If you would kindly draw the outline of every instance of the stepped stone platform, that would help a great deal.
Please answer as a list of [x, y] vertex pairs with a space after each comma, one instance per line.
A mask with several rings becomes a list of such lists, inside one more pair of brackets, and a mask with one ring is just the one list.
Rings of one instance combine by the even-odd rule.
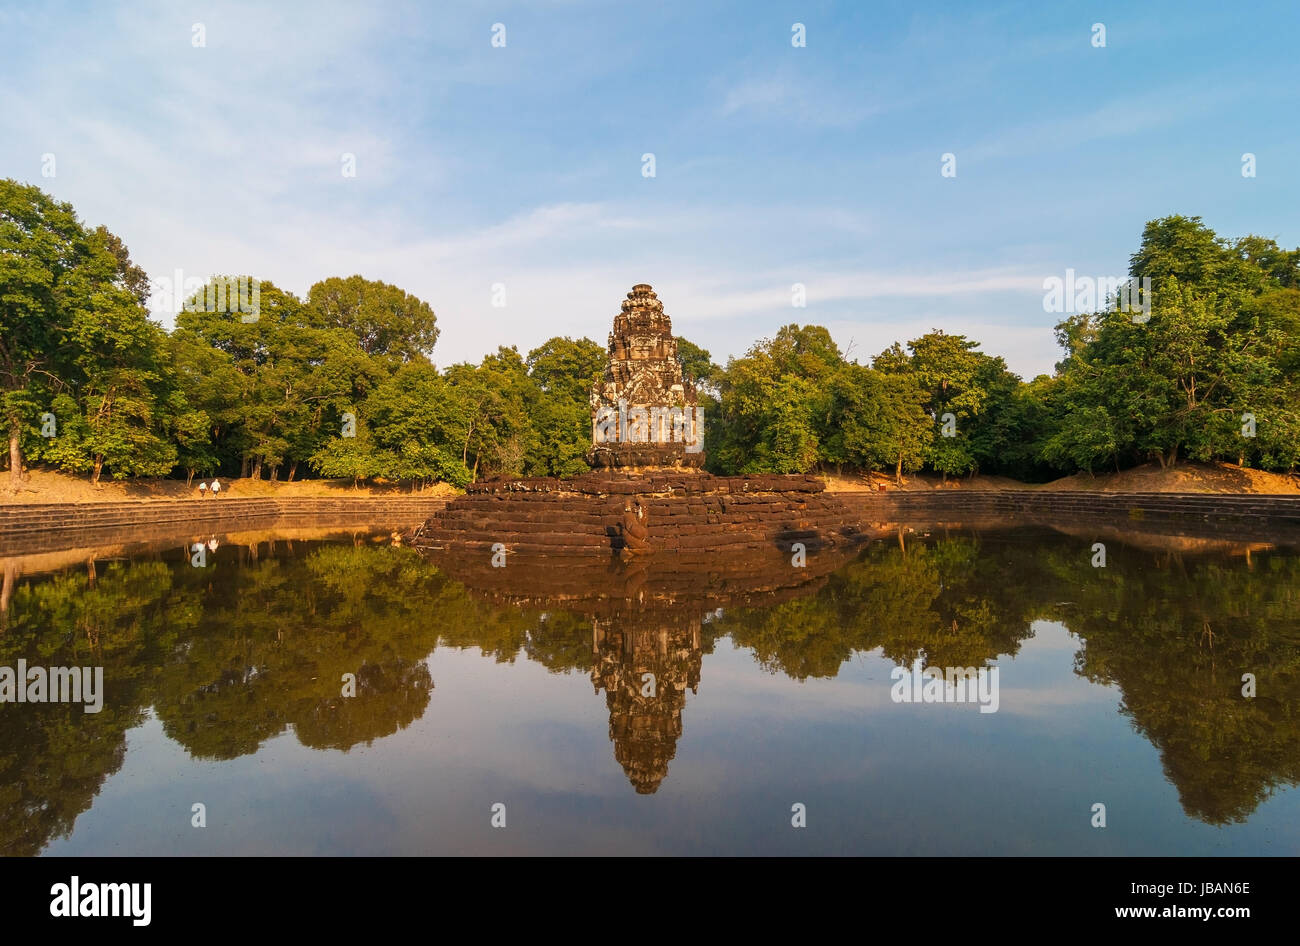
[[431, 516], [410, 538], [416, 547], [489, 554], [502, 546], [507, 554], [615, 555], [630, 557], [664, 553], [684, 557], [734, 551], [776, 549], [788, 554], [796, 542], [809, 551], [860, 542], [870, 537], [852, 520], [856, 517], [817, 477], [779, 475], [719, 477], [697, 472], [668, 470], [648, 472], [601, 471], [570, 478], [537, 478], [481, 482]]
[[898, 525], [982, 524], [1107, 527], [1119, 533], [1300, 544], [1300, 496], [1014, 490], [955, 490], [827, 493], [821, 480], [813, 476], [720, 477], [687, 471], [618, 472], [600, 471], [569, 479], [541, 478], [482, 482], [432, 515], [411, 537], [415, 546], [489, 555], [496, 546], [510, 555], [616, 555], [625, 558], [667, 553], [683, 561], [734, 551], [777, 549], [789, 554], [793, 543], [802, 542], [808, 551], [859, 543]]
[[225, 532], [250, 529], [272, 529], [282, 525], [356, 526], [407, 531], [447, 503], [446, 497], [340, 497], [269, 497], [139, 501], [68, 504], [16, 504], [0, 506], [0, 557], [93, 545], [101, 541], [117, 541], [126, 530], [140, 540], [186, 537], [195, 532]]

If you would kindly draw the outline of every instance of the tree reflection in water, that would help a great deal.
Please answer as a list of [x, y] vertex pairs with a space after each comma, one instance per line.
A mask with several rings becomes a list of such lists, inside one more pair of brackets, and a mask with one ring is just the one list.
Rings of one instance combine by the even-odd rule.
[[[1074, 671], [1090, 681], [1119, 687], [1122, 711], [1154, 746], [1188, 816], [1213, 825], [1244, 821], [1271, 792], [1300, 782], [1300, 558], [1294, 551], [1210, 547], [1170, 540], [1146, 549], [1109, 542], [1107, 568], [1092, 568], [1088, 541], [1048, 531], [961, 532], [872, 543], [853, 559], [811, 556], [802, 570], [777, 551], [732, 564], [712, 560], [490, 568], [371, 542], [220, 543], [204, 568], [193, 568], [179, 548], [26, 576], [11, 559], [0, 632], [0, 665], [104, 666], [104, 711], [87, 715], [79, 704], [0, 705], [0, 854], [34, 854], [69, 831], [125, 757], [125, 733], [154, 713], [168, 736], [198, 759], [234, 759], [289, 729], [304, 746], [344, 751], [396, 733], [431, 710], [435, 691], [426, 660], [436, 647], [477, 648], [497, 661], [532, 660], [554, 671], [584, 671], [605, 695], [615, 756], [638, 793], [654, 793], [666, 776], [682, 734], [686, 692], [699, 690], [704, 657], [723, 636], [751, 651], [763, 669], [798, 679], [834, 677], [854, 655], [878, 651], [899, 665], [980, 666], [1017, 653], [1038, 620], [1058, 621], [1079, 637]], [[1242, 675], [1255, 675], [1257, 697], [1242, 696]], [[343, 674], [355, 674], [356, 697], [342, 696]]]

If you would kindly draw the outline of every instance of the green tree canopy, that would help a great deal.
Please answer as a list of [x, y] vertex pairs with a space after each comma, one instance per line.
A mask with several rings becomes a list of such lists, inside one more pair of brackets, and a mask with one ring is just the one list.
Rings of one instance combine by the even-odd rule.
[[308, 292], [307, 305], [320, 327], [344, 329], [355, 336], [364, 354], [398, 361], [427, 360], [439, 336], [434, 312], [428, 303], [393, 285], [355, 275], [345, 278], [330, 278], [314, 284]]

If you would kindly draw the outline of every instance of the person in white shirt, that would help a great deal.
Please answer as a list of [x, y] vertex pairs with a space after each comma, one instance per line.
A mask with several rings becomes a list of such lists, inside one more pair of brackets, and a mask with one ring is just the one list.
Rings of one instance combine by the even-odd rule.
[[218, 480], [214, 478], [214, 479], [211, 485], [212, 494], [215, 497], [220, 493], [221, 486]]

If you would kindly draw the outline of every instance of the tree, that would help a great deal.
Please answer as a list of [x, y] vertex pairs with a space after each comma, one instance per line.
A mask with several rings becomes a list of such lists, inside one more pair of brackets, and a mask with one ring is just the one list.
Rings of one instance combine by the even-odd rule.
[[930, 422], [920, 407], [921, 395], [914, 378], [910, 374], [889, 375], [859, 364], [846, 362], [830, 380], [830, 397], [826, 405], [828, 412], [820, 438], [821, 462], [834, 464], [839, 470], [845, 465], [861, 470], [894, 469], [897, 482], [901, 482], [903, 471], [915, 469], [923, 460], [923, 449], [930, 437]]
[[337, 436], [327, 438], [309, 459], [313, 466], [325, 477], [353, 478], [354, 488], [358, 488], [361, 480], [374, 476], [382, 472], [381, 460], [376, 456], [374, 440], [367, 425], [358, 420], [351, 436]]
[[996, 384], [1004, 398], [1019, 380], [1007, 371], [1003, 361], [978, 351], [979, 345], [962, 335], [950, 335], [937, 329], [908, 343], [909, 356], [905, 356], [897, 344], [876, 357], [876, 367], [890, 374], [906, 374], [913, 378], [922, 396], [922, 408], [932, 419], [932, 434], [925, 449], [926, 462], [936, 471], [945, 475], [975, 472], [979, 467], [981, 459], [996, 454], [998, 443], [995, 437], [977, 435], [985, 417], [992, 389]]
[[540, 391], [531, 403], [530, 420], [538, 438], [536, 448], [529, 456], [528, 471], [536, 475], [565, 476], [585, 472], [588, 468], [584, 458], [592, 443], [590, 393], [593, 385], [604, 369], [606, 354], [600, 346], [586, 338], [577, 340], [555, 337], [529, 353], [526, 360], [529, 375]]
[[380, 472], [393, 478], [417, 481], [441, 480], [456, 486], [466, 486], [473, 476], [465, 464], [462, 449], [469, 421], [464, 402], [460, 401], [449, 383], [429, 364], [413, 362], [403, 366], [390, 378], [384, 381], [365, 402], [364, 413], [373, 434]]
[[38, 416], [48, 409], [50, 396], [63, 386], [67, 355], [67, 337], [77, 312], [88, 306], [90, 293], [119, 277], [116, 272], [103, 273], [102, 260], [93, 260], [88, 236], [69, 203], [58, 202], [38, 188], [8, 179], [0, 180], [0, 383], [3, 387], [3, 410], [9, 441], [10, 489], [21, 489], [24, 433], [35, 436]]
[[[104, 227], [88, 232], [68, 204], [56, 202], [38, 188], [0, 180], [0, 369], [9, 434], [10, 488], [17, 490], [21, 482], [24, 432], [35, 451], [69, 469], [90, 470], [96, 483], [106, 462], [117, 475], [161, 475], [170, 471], [176, 457], [166, 422], [165, 399], [167, 385], [161, 351], [164, 333], [149, 320], [143, 304], [148, 295], [147, 276], [133, 263], [122, 241]], [[36, 438], [37, 417], [52, 413], [55, 436]]]
[[537, 393], [536, 383], [529, 377], [524, 360], [515, 348], [499, 347], [497, 353], [486, 356], [478, 367], [465, 363], [452, 365], [445, 373], [454, 397], [466, 417], [465, 436], [462, 448], [462, 461], [471, 472], [471, 477], [516, 476], [523, 473], [527, 459], [537, 448], [537, 434], [530, 421], [530, 406]]
[[314, 284], [308, 292], [307, 304], [319, 327], [345, 329], [355, 336], [362, 352], [369, 356], [381, 357], [398, 363], [416, 360], [426, 360], [439, 335], [435, 315], [429, 304], [393, 285], [355, 275], [345, 278], [330, 278]]
[[700, 389], [711, 390], [715, 389], [717, 376], [721, 369], [711, 361], [710, 352], [679, 335], [676, 339], [678, 361], [682, 368], [684, 376]]
[[[1276, 328], [1266, 327], [1260, 316], [1240, 307], [1242, 299], [1236, 292], [1218, 289], [1198, 290], [1168, 274], [1155, 291], [1153, 308], [1147, 321], [1135, 321], [1129, 313], [1114, 310], [1095, 314], [1089, 323], [1095, 336], [1063, 362], [1061, 407], [1065, 410], [1059, 431], [1045, 446], [1044, 457], [1051, 461], [1071, 460], [1087, 470], [1107, 454], [1157, 460], [1163, 468], [1183, 459], [1204, 461], [1220, 457], [1240, 458], [1248, 448], [1241, 430], [1245, 413], [1266, 416], [1285, 429], [1294, 423], [1284, 397], [1289, 386], [1279, 376], [1275, 354], [1285, 347]], [[1061, 329], [1067, 335], [1076, 322]]]
[[236, 367], [230, 352], [212, 345], [193, 329], [178, 326], [167, 339], [168, 362], [181, 401], [172, 410], [177, 419], [178, 465], [187, 472], [187, 485], [197, 471], [206, 477], [224, 468], [237, 467], [243, 444], [239, 423], [239, 407], [246, 380]]
[[769, 472], [792, 473], [812, 471], [824, 458], [823, 443], [833, 427], [832, 381], [845, 362], [825, 327], [786, 325], [772, 338], [759, 341], [741, 358], [731, 359], [718, 381], [720, 397], [714, 434], [711, 439], [711, 465], [724, 472], [749, 474]]
[[1032, 387], [1023, 383], [1019, 377], [1008, 370], [1003, 359], [982, 354], [974, 382], [985, 394], [979, 415], [970, 426], [970, 446], [978, 471], [1028, 478], [1036, 473], [1038, 451], [1037, 442], [1050, 421], [1040, 399], [1042, 387]]
[[1195, 287], [1243, 288], [1249, 280], [1241, 277], [1248, 269], [1209, 228], [1201, 224], [1201, 218], [1174, 215], [1148, 222], [1144, 228], [1140, 247], [1130, 258], [1130, 275], [1136, 278], [1149, 278], [1157, 290], [1169, 279], [1176, 279], [1184, 285]]
[[[211, 312], [197, 295], [177, 318], [177, 330], [189, 345], [199, 340], [226, 356], [229, 361], [221, 364], [224, 392], [205, 391], [222, 404], [218, 413], [226, 420], [225, 440], [237, 447], [242, 472], [257, 478], [266, 467], [276, 479], [281, 466], [288, 463], [291, 478], [299, 463], [309, 460], [343, 429], [343, 413], [352, 411], [394, 365], [386, 356], [365, 354], [353, 333], [340, 327], [321, 327], [312, 311], [295, 296], [266, 280], [260, 280], [260, 310], [255, 320], [246, 322], [231, 306]], [[342, 452], [355, 458], [356, 445]], [[340, 448], [332, 447], [324, 455], [334, 456]], [[188, 355], [191, 366], [203, 359]]]
[[91, 482], [97, 484], [106, 464], [116, 478], [135, 475], [160, 476], [169, 473], [176, 464], [177, 453], [169, 410], [172, 385], [165, 360], [164, 331], [152, 322], [136, 298], [125, 289], [110, 287], [94, 295], [93, 308], [76, 312], [70, 330], [72, 395], [64, 395], [60, 401], [64, 429], [50, 441], [44, 457], [66, 469], [91, 472]]
[[921, 393], [915, 378], [906, 374], [881, 374], [877, 395], [879, 425], [872, 438], [871, 456], [874, 464], [894, 467], [895, 482], [901, 485], [903, 473], [921, 468], [925, 454], [925, 448], [933, 434], [929, 419], [923, 410]]

